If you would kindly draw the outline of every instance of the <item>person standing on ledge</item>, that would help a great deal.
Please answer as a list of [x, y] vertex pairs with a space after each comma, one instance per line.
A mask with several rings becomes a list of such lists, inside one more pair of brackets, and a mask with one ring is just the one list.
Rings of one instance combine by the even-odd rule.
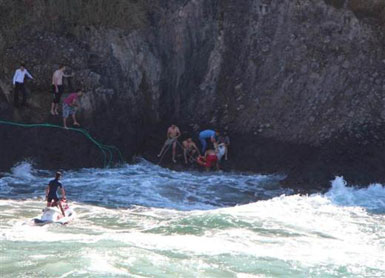
[[55, 177], [55, 179], [51, 180], [45, 190], [46, 195], [47, 207], [59, 206], [60, 209], [64, 217], [65, 215], [64, 210], [60, 201], [57, 195], [57, 190], [60, 186], [62, 199], [64, 200], [66, 199], [65, 192], [65, 191], [62, 185], [59, 181], [61, 178], [61, 172], [56, 172]]
[[167, 134], [167, 138], [159, 154], [158, 153], [158, 157], [161, 157], [168, 146], [172, 145], [172, 160], [175, 164], [176, 162], [175, 156], [176, 154], [176, 149], [177, 141], [179, 137], [181, 134], [179, 129], [176, 125], [172, 124], [168, 129]]
[[64, 65], [60, 65], [58, 70], [55, 71], [52, 77], [52, 86], [53, 100], [51, 104], [51, 109], [50, 113], [53, 115], [59, 115], [59, 114], [58, 110], [62, 94], [64, 93], [63, 81], [63, 77], [72, 77], [73, 75], [74, 74], [68, 75], [67, 76], [64, 72], [66, 68]]
[[201, 131], [199, 135], [199, 139], [202, 146], [202, 152], [200, 153], [204, 154], [206, 150], [207, 146], [207, 139], [210, 139], [214, 146], [214, 148], [216, 143], [218, 135], [220, 134], [219, 131], [209, 130], [203, 130], [205, 131]]
[[26, 69], [24, 64], [21, 64], [19, 69], [16, 70], [13, 78], [14, 94], [14, 105], [15, 107], [19, 107], [19, 97], [20, 91], [22, 94], [22, 101], [21, 105], [24, 106], [26, 105], [26, 91], [24, 81], [26, 76], [31, 79], [33, 79], [32, 75]]
[[80, 126], [80, 125], [76, 119], [76, 108], [78, 105], [78, 98], [82, 96], [84, 92], [80, 89], [79, 89], [74, 93], [70, 94], [63, 102], [63, 125], [67, 130], [67, 118], [71, 115], [72, 115], [73, 121], [73, 125], [76, 126]]

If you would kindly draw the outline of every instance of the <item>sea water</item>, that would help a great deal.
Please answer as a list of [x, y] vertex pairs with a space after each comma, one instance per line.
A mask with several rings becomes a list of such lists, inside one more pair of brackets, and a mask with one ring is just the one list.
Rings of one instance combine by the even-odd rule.
[[35, 169], [29, 163], [22, 163], [0, 178], [0, 277], [173, 277], [235, 277], [240, 278], [263, 277], [385, 277], [385, 187], [375, 184], [363, 189], [349, 188], [343, 178], [337, 177], [332, 183], [332, 187], [327, 193], [307, 196], [294, 195], [292, 191], [279, 187], [279, 180], [283, 177], [227, 173], [173, 172], [144, 161], [135, 165], [127, 165], [112, 169], [88, 169], [64, 172], [62, 181], [71, 205], [77, 213], [77, 219], [66, 225], [53, 224], [42, 226], [34, 226], [32, 219], [39, 216], [44, 205], [44, 190], [54, 173]]

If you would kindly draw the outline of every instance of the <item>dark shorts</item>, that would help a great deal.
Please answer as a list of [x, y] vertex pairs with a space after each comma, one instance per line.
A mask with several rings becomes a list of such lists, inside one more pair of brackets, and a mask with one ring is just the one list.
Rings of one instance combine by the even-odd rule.
[[60, 103], [61, 97], [64, 91], [63, 85], [59, 85], [58, 87], [58, 91], [57, 93], [54, 85], [52, 85], [52, 91], [51, 91], [53, 95], [53, 103], [58, 104]]
[[175, 141], [178, 139], [174, 138], [170, 138], [166, 140], [165, 145], [167, 145], [168, 146], [173, 144], [177, 142]]
[[53, 199], [54, 202], [58, 202], [59, 200], [57, 196], [55, 195], [54, 197], [53, 195], [51, 196], [49, 195], [47, 199], [47, 202], [52, 202]]
[[188, 148], [190, 149], [186, 149], [188, 155], [192, 155], [196, 153], [196, 150], [193, 148]]

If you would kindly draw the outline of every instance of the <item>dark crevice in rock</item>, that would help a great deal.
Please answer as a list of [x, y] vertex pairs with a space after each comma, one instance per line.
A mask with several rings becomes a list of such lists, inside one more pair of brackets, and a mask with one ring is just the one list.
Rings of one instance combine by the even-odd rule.
[[348, 0], [324, 0], [326, 4], [331, 5], [339, 9], [340, 9], [344, 7]]

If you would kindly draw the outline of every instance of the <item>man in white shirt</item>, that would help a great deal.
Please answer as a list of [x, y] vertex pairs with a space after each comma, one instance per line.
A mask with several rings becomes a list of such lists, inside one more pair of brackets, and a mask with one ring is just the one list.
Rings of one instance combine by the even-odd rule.
[[53, 73], [52, 82], [52, 86], [53, 100], [51, 106], [51, 111], [50, 111], [52, 115], [59, 115], [59, 114], [58, 110], [62, 94], [64, 93], [63, 81], [63, 77], [71, 77], [74, 75], [67, 75], [64, 73], [65, 69], [66, 69], [64, 65], [60, 65], [58, 70], [57, 70]]
[[31, 79], [33, 79], [32, 75], [26, 69], [24, 64], [21, 64], [19, 69], [17, 69], [15, 73], [13, 78], [14, 94], [14, 103], [15, 107], [19, 107], [19, 97], [20, 91], [22, 94], [22, 101], [21, 105], [23, 106], [26, 105], [26, 92], [24, 83], [25, 77], [26, 76]]

